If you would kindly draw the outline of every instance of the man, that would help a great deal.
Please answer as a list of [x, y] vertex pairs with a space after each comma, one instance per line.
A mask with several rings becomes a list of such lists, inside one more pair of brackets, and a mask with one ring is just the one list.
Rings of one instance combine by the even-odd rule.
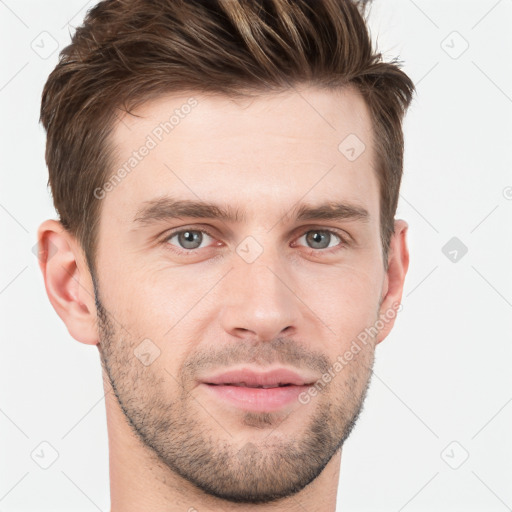
[[40, 261], [50, 301], [76, 341], [98, 346], [103, 369], [109, 440], [112, 512], [151, 511], [335, 511], [342, 448], [360, 413], [371, 376], [375, 347], [389, 334], [399, 308], [408, 261], [405, 221], [394, 219], [402, 171], [403, 140], [401, 122], [415, 88], [396, 63], [385, 63], [372, 49], [361, 6], [348, 0], [287, 1], [195, 0], [120, 0], [102, 2], [90, 11], [43, 88], [41, 118], [48, 135], [46, 157], [54, 202], [61, 220], [46, 220], [39, 228]]

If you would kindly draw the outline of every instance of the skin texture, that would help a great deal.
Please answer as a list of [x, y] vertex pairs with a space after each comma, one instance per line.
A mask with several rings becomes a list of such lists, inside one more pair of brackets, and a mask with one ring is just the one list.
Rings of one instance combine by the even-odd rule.
[[[39, 230], [40, 262], [49, 299], [75, 340], [98, 346], [103, 369], [109, 440], [112, 511], [196, 511], [281, 510], [335, 511], [342, 446], [361, 410], [370, 380], [376, 345], [389, 334], [402, 293], [409, 258], [406, 243], [407, 223], [397, 219], [386, 270], [383, 262], [379, 218], [379, 197], [369, 111], [355, 90], [327, 91], [308, 87], [236, 102], [222, 96], [198, 94], [166, 96], [138, 107], [137, 117], [125, 114], [113, 131], [117, 170], [157, 127], [192, 97], [198, 102], [101, 201], [102, 207], [94, 281], [77, 241], [55, 220], [44, 221]], [[333, 376], [306, 404], [298, 400], [274, 412], [248, 412], [211, 396], [199, 379], [233, 367], [265, 370], [284, 366], [317, 381], [330, 369]], [[134, 222], [146, 202], [164, 195], [238, 208], [244, 219], [238, 222], [208, 218], [162, 219], [149, 223]], [[294, 221], [294, 208], [303, 203], [315, 206], [334, 201], [367, 209], [367, 219]], [[334, 366], [365, 330], [384, 317], [377, 330], [341, 368]], [[365, 143], [365, 150], [351, 162], [337, 147], [351, 133]], [[178, 227], [200, 238], [194, 249], [183, 248], [184, 238], [169, 232]], [[137, 355], [147, 353], [153, 362], [144, 365]], [[319, 232], [330, 247], [317, 246]]]

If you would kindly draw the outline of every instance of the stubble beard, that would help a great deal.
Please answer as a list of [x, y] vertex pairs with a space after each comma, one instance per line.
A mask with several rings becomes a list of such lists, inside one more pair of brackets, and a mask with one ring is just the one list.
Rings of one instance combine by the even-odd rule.
[[[317, 397], [314, 412], [299, 435], [293, 438], [286, 438], [280, 434], [279, 425], [282, 420], [274, 413], [244, 412], [241, 418], [242, 429], [266, 430], [270, 433], [259, 442], [260, 436], [246, 435], [248, 441], [236, 446], [230, 434], [222, 430], [222, 417], [214, 419], [200, 407], [195, 399], [180, 382], [186, 381], [182, 365], [178, 379], [163, 371], [157, 375], [138, 361], [132, 353], [139, 341], [121, 337], [96, 294], [101, 362], [120, 407], [137, 438], [170, 470], [209, 495], [234, 503], [268, 503], [292, 496], [303, 489], [318, 476], [350, 435], [362, 410], [370, 383], [374, 358], [373, 349], [359, 354], [329, 384]], [[303, 416], [298, 416], [303, 405], [299, 404], [283, 421], [289, 426], [295, 413], [299, 424], [304, 424]], [[294, 345], [288, 340], [279, 339], [275, 342], [276, 347], [285, 345], [291, 351]], [[170, 397], [169, 390], [173, 388], [178, 390]]]

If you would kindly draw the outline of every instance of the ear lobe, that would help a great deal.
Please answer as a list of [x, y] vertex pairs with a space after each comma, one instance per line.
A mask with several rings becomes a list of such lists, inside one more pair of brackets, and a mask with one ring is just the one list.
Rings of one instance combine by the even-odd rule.
[[99, 341], [96, 324], [96, 308], [91, 276], [80, 246], [74, 237], [64, 228], [60, 222], [53, 220], [47, 220], [41, 224], [38, 230], [38, 252], [39, 265], [42, 272], [48, 297], [53, 307], [66, 326], [71, 336], [75, 339], [83, 343], [96, 345]]
[[392, 329], [395, 321], [397, 312], [401, 309], [401, 301], [404, 283], [409, 264], [409, 254], [406, 237], [408, 229], [408, 224], [402, 220], [395, 220], [395, 229], [390, 242], [388, 261], [388, 269], [385, 277], [384, 292], [379, 312], [379, 319], [382, 319], [384, 326], [379, 332], [376, 338], [376, 345], [384, 340]]

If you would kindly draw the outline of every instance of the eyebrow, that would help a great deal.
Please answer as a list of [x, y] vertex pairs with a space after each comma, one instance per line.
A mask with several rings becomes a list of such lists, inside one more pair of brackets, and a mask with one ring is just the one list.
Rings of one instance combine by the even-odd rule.
[[[210, 202], [191, 200], [180, 200], [169, 197], [162, 197], [144, 202], [135, 215], [134, 222], [141, 225], [148, 225], [159, 221], [186, 218], [194, 218], [217, 219], [228, 222], [235, 223], [245, 222], [246, 217], [243, 211], [230, 205], [223, 206]], [[328, 201], [318, 205], [303, 203], [295, 207], [288, 213], [283, 216], [282, 220], [296, 219], [294, 221], [328, 220], [338, 221], [345, 220], [356, 220], [367, 222], [370, 216], [367, 210], [361, 206], [349, 203]]]

